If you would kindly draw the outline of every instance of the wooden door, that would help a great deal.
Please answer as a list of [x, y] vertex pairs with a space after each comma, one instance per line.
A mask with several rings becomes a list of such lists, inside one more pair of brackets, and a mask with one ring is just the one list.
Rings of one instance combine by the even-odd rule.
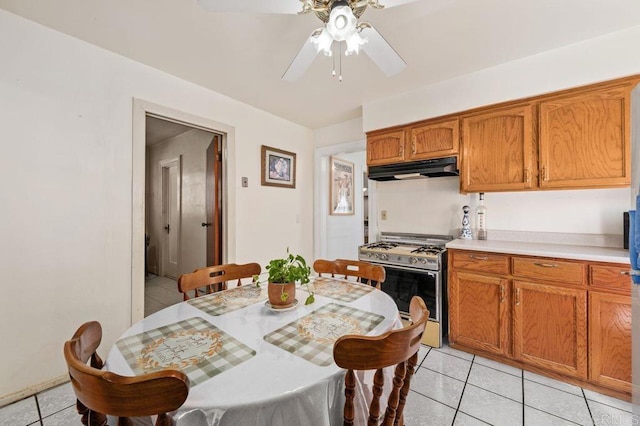
[[631, 297], [623, 295], [595, 292], [591, 291], [589, 295], [589, 379], [609, 388], [631, 393], [632, 387], [632, 312]]
[[586, 290], [558, 287], [551, 285], [537, 284], [520, 281], [513, 281], [513, 292], [514, 357], [527, 363], [560, 373], [583, 379], [587, 377], [587, 331]]
[[502, 355], [507, 354], [508, 347], [509, 319], [508, 315], [509, 283], [507, 279], [461, 272], [451, 271], [449, 285], [449, 319], [450, 325], [449, 336], [450, 342]]
[[408, 160], [415, 161], [420, 160], [454, 155], [458, 155], [459, 143], [459, 121], [456, 117], [456, 119], [416, 126], [410, 129], [410, 149], [406, 156]]
[[536, 177], [533, 172], [534, 140], [533, 107], [528, 104], [503, 109], [491, 110], [480, 114], [464, 117], [462, 121], [462, 158], [461, 187], [463, 192], [482, 192], [519, 190], [531, 188]]
[[584, 93], [558, 99], [540, 102], [540, 188], [548, 188], [606, 187], [627, 186], [630, 182], [630, 89], [626, 86]]
[[180, 159], [175, 159], [162, 163], [162, 189], [163, 195], [162, 200], [163, 210], [162, 215], [163, 219], [164, 237], [162, 240], [162, 259], [161, 274], [170, 278], [176, 279], [178, 275], [179, 265], [180, 220], [181, 210], [181, 178]]
[[380, 132], [375, 132], [367, 135], [367, 165], [381, 165], [397, 163], [405, 160], [405, 140], [406, 138], [404, 129], [390, 131]]
[[205, 197], [206, 207], [206, 222], [202, 225], [206, 227], [206, 258], [207, 266], [212, 266], [222, 264], [222, 211], [221, 207], [222, 197], [221, 191], [222, 187], [222, 160], [220, 136], [216, 135], [207, 148], [206, 153], [206, 169], [205, 173], [206, 183], [206, 193]]

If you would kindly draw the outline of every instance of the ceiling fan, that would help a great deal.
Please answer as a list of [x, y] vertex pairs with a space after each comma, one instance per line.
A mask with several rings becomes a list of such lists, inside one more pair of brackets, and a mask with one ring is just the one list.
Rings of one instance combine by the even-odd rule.
[[[306, 41], [282, 77], [283, 80], [294, 81], [300, 78], [320, 52], [327, 56], [333, 56], [335, 46], [340, 57], [343, 41], [346, 45], [344, 51], [345, 57], [363, 50], [385, 75], [390, 76], [397, 74], [406, 67], [406, 63], [372, 25], [366, 22], [357, 22], [366, 8], [380, 9], [412, 2], [417, 0], [223, 0], [198, 0], [199, 4], [208, 11], [223, 12], [242, 12], [284, 14], [299, 14], [314, 13], [325, 25], [313, 31]], [[339, 80], [343, 80], [340, 72]]]

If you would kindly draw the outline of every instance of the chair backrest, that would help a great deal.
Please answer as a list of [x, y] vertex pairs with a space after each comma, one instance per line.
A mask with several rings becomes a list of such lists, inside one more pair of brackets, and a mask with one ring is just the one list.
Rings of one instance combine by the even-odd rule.
[[233, 281], [237, 280], [237, 287], [242, 284], [241, 280], [245, 278], [250, 278], [261, 273], [261, 266], [257, 263], [249, 263], [247, 264], [226, 264], [196, 269], [194, 272], [181, 275], [178, 279], [178, 289], [184, 296], [184, 300], [190, 300], [187, 292], [194, 291], [195, 297], [200, 296], [201, 289], [205, 289], [207, 294], [213, 291], [218, 291], [227, 289], [227, 282]]
[[[403, 411], [409, 390], [411, 377], [414, 373], [423, 332], [429, 317], [429, 312], [423, 300], [418, 296], [413, 296], [410, 305], [410, 315], [412, 324], [401, 329], [393, 330], [379, 336], [370, 336], [348, 335], [340, 337], [334, 344], [333, 355], [337, 365], [348, 370], [345, 377], [345, 390], [344, 425], [354, 425], [355, 370], [376, 370], [373, 381], [373, 396], [368, 410], [369, 414], [368, 425], [403, 425]], [[383, 368], [396, 365], [392, 387], [388, 400], [383, 422], [379, 423], [380, 415], [379, 405], [384, 383]]]
[[[73, 388], [78, 400], [77, 409], [82, 418], [82, 423], [86, 425], [106, 425], [106, 415], [111, 415], [119, 418], [119, 425], [129, 425], [128, 417], [137, 417], [158, 415], [156, 425], [172, 424], [166, 413], [176, 410], [183, 404], [189, 394], [189, 380], [182, 372], [174, 370], [164, 370], [134, 377], [128, 377], [101, 370], [102, 362], [95, 352], [102, 339], [102, 327], [97, 321], [84, 323], [76, 332], [71, 339], [64, 344], [64, 354]], [[86, 364], [91, 359], [90, 365]]]
[[365, 282], [379, 289], [386, 277], [386, 272], [384, 267], [366, 262], [354, 260], [341, 259], [331, 260], [318, 259], [314, 262], [313, 267], [320, 277], [324, 274], [328, 274], [332, 277], [344, 278], [355, 277], [357, 282]]

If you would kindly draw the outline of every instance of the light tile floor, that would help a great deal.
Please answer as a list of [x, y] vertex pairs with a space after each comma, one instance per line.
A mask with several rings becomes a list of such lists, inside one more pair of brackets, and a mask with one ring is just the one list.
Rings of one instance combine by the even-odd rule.
[[183, 295], [178, 290], [177, 284], [176, 280], [151, 274], [149, 274], [145, 281], [145, 317], [150, 315], [166, 307], [183, 301]]
[[[425, 345], [419, 350], [420, 362], [412, 381], [405, 412], [405, 426], [450, 426], [503, 425], [510, 426], [525, 425], [529, 426], [564, 425], [629, 426], [638, 424], [638, 417], [632, 416], [632, 403], [613, 398], [470, 354], [452, 349], [446, 345], [436, 350]], [[0, 426], [22, 426], [31, 425], [52, 426], [81, 425], [75, 407], [75, 398], [70, 384], [66, 383], [4, 407], [0, 408]], [[145, 316], [183, 299], [178, 292], [175, 281], [160, 277], [150, 276], [145, 291]]]

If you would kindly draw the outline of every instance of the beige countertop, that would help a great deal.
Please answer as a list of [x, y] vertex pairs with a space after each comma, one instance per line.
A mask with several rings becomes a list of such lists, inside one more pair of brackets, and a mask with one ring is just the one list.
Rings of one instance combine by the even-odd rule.
[[534, 256], [561, 258], [592, 261], [629, 264], [629, 251], [621, 248], [603, 247], [547, 243], [514, 241], [486, 240], [471, 240], [455, 239], [445, 245], [449, 249], [458, 249]]

